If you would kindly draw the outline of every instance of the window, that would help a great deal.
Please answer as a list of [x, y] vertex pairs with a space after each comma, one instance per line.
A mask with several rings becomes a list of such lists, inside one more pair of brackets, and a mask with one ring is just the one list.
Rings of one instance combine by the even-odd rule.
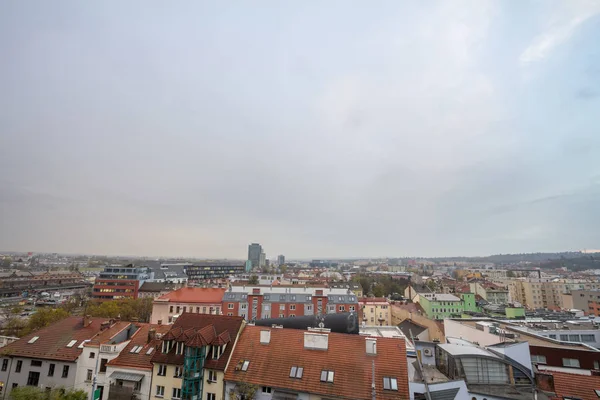
[[350, 306], [349, 309], [351, 312], [355, 312], [355, 306]]
[[307, 305], [306, 308], [307, 311], [312, 311], [312, 305]]
[[182, 376], [182, 367], [176, 366], [174, 370], [174, 378], [181, 378]]
[[303, 367], [300, 367], [292, 366], [290, 372], [290, 378], [292, 378], [301, 379], [303, 374]]
[[196, 313], [200, 313], [200, 307], [196, 307]]
[[106, 372], [107, 367], [106, 366], [108, 359], [102, 358], [100, 361], [100, 368], [99, 372]]
[[227, 313], [227, 316], [233, 316], [233, 313]]
[[67, 378], [69, 373], [69, 367], [70, 366], [67, 365], [63, 366], [62, 377], [63, 378]]
[[280, 314], [279, 315], [280, 318], [284, 318], [285, 316], [286, 315], [282, 313]]
[[268, 394], [272, 393], [272, 388], [270, 387], [263, 386], [262, 388], [262, 392], [264, 393], [268, 393]]
[[206, 400], [216, 400], [216, 394], [212, 393], [207, 393], [207, 397]]
[[181, 388], [173, 388], [172, 391], [172, 398], [175, 399], [180, 399], [181, 397]]
[[19, 373], [20, 371], [21, 373], [22, 364], [22, 360], [18, 360], [16, 365], [15, 372]]
[[90, 352], [89, 358], [92, 359], [96, 358], [95, 357], [95, 353], [94, 352]]
[[176, 354], [183, 354], [184, 352], [184, 343], [182, 342], [177, 342], [176, 345]]
[[296, 314], [290, 314], [289, 317], [291, 317], [291, 318], [296, 316], [294, 315]]
[[17, 387], [18, 387], [18, 383], [13, 383], [12, 386], [13, 389]]
[[165, 387], [163, 386], [157, 385], [156, 388], [156, 394], [154, 394], [158, 397], [163, 397], [164, 395]]
[[599, 370], [600, 368], [600, 363], [598, 361], [594, 361], [594, 368], [595, 370]]
[[40, 374], [39, 372], [30, 371], [28, 376], [27, 385], [28, 386], [38, 386], [39, 382], [39, 378]]
[[55, 365], [56, 364], [53, 363], [49, 364], [48, 376], [52, 377], [53, 376], [54, 376]]
[[176, 309], [176, 313], [179, 314], [180, 312], [180, 306], [177, 306]]
[[579, 360], [578, 359], [564, 358], [562, 360], [563, 366], [568, 367], [574, 367], [579, 368], [580, 366]]
[[549, 338], [554, 339], [555, 339], [557, 338], [556, 334], [551, 334], [550, 333]]
[[581, 341], [584, 342], [595, 342], [595, 335], [593, 334], [582, 334], [581, 337]]
[[89, 369], [87, 370], [86, 381], [91, 381], [92, 379], [93, 374], [93, 370], [91, 369]]
[[233, 303], [229, 303], [228, 305], [228, 309], [234, 309], [234, 304]]
[[175, 307], [171, 305], [169, 309], [169, 313], [173, 313], [173, 308]]
[[186, 313], [187, 309], [187, 307], [185, 306], [183, 306], [183, 313]]
[[569, 335], [569, 341], [574, 342], [579, 342], [580, 340], [580, 335], [576, 334], [571, 334], [573, 335]]
[[290, 305], [290, 310], [296, 310], [296, 306], [297, 305], [294, 304]]
[[214, 359], [218, 359], [222, 353], [222, 347], [220, 346], [213, 345], [212, 348], [212, 358]]
[[322, 370], [320, 378], [320, 381], [323, 382], [333, 383], [334, 379], [334, 371]]
[[3, 359], [2, 364], [1, 371], [6, 371], [8, 367], [8, 359]]
[[396, 391], [398, 390], [397, 383], [397, 378], [385, 377], [383, 379], [384, 390], [392, 390]]
[[543, 355], [531, 355], [531, 359], [532, 363], [535, 363], [546, 364], [546, 357]]
[[343, 306], [339, 306], [339, 311], [341, 312], [345, 311], [345, 306], [341, 305]]
[[568, 335], [565, 334], [561, 334], [560, 336], [560, 340], [563, 341], [568, 341]]
[[158, 372], [157, 375], [160, 376], [166, 376], [167, 366], [163, 364], [159, 364], [158, 368]]
[[216, 382], [217, 380], [217, 375], [216, 371], [210, 370], [208, 370], [208, 382]]
[[41, 367], [42, 365], [42, 361], [40, 360], [31, 360], [30, 366], [31, 365], [33, 367]]
[[238, 369], [242, 371], [247, 371], [247, 370], [249, 366], [249, 360], [240, 360], [240, 361], [238, 364], [237, 369]]

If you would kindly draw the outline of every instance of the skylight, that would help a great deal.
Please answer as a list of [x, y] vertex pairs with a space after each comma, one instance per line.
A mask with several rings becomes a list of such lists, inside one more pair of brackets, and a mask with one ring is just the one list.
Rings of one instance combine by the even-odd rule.
[[303, 374], [303, 367], [292, 366], [290, 372], [290, 378], [294, 378], [301, 379]]
[[35, 342], [39, 339], [39, 336], [35, 336], [31, 338], [28, 342], [30, 344], [34, 343]]
[[249, 364], [250, 361], [248, 360], [240, 360], [240, 361], [237, 368], [241, 370], [242, 371], [247, 371]]
[[152, 347], [151, 347], [147, 350], [146, 355], [150, 355], [153, 351], [155, 349]]
[[74, 346], [77, 342], [77, 340], [72, 340], [65, 346], [69, 348], [70, 348]]
[[142, 351], [143, 346], [138, 346], [136, 350], [135, 349], [135, 353], [140, 353], [141, 349]]
[[398, 390], [397, 383], [397, 379], [395, 378], [388, 377], [384, 377], [383, 380], [384, 389], [387, 390], [392, 390], [396, 391]]
[[324, 382], [333, 383], [334, 379], [334, 371], [322, 370], [321, 375], [321, 379], [320, 377], [321, 382]]
[[130, 353], [133, 353], [137, 352], [139, 346], [134, 346], [130, 349]]

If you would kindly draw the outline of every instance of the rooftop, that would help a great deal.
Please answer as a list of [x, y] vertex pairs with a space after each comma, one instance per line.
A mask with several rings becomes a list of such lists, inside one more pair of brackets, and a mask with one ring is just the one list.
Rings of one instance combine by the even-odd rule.
[[[170, 325], [157, 325], [144, 323], [139, 325], [139, 329], [133, 335], [129, 343], [120, 353], [118, 357], [108, 362], [108, 366], [151, 370], [153, 367], [151, 360], [156, 348], [161, 342], [158, 336], [166, 333], [171, 327]], [[150, 332], [151, 328], [156, 335], [151, 337]]]
[[556, 398], [563, 399], [572, 398], [570, 399], [591, 400], [598, 400], [599, 397], [598, 392], [600, 392], [600, 376], [591, 374], [589, 375], [585, 375], [574, 373], [545, 370], [540, 372], [543, 374], [552, 376], [552, 381], [554, 393], [556, 394]]
[[[376, 338], [376, 354], [366, 354], [366, 340], [373, 340], [361, 335], [335, 333], [313, 332], [292, 329], [270, 328], [259, 326], [248, 326], [243, 330], [232, 357], [232, 366], [242, 361], [248, 361], [246, 370], [239, 368], [228, 368], [225, 375], [225, 380], [257, 384], [272, 387], [276, 393], [279, 389], [345, 399], [371, 399], [372, 364], [374, 360], [375, 370], [376, 399], [381, 400], [409, 398], [408, 379], [405, 344], [403, 339], [382, 337]], [[384, 389], [384, 377], [396, 378], [398, 391]], [[331, 371], [331, 382], [325, 382], [321, 380], [323, 371]], [[300, 376], [290, 377], [293, 367], [304, 369]]]
[[184, 287], [161, 296], [155, 300], [159, 302], [163, 301], [193, 303], [203, 303], [212, 304], [221, 303], [226, 289], [222, 288], [202, 288]]

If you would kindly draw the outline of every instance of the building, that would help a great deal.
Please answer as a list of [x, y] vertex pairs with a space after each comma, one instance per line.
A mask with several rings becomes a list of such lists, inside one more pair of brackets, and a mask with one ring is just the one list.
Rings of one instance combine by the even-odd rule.
[[443, 319], [452, 316], [462, 315], [464, 308], [461, 298], [451, 294], [437, 294], [437, 293], [432, 296], [419, 296], [419, 303], [429, 318], [436, 319]]
[[406, 319], [400, 323], [398, 327], [404, 335], [412, 340], [429, 341], [429, 331], [427, 327], [419, 324], [409, 319]]
[[260, 268], [267, 266], [268, 261], [264, 252], [263, 251], [260, 255], [259, 260], [259, 264]]
[[391, 323], [391, 313], [389, 301], [385, 298], [363, 297], [358, 300], [361, 317], [361, 324], [368, 326], [389, 326]]
[[596, 316], [600, 316], [597, 309], [600, 302], [600, 290], [595, 289], [593, 290], [572, 290], [570, 294], [572, 297], [572, 303], [570, 304], [571, 308], [581, 310], [586, 314], [592, 314]]
[[575, 370], [568, 368], [547, 367], [539, 365], [536, 375], [536, 382], [539, 388], [545, 392], [549, 398], [556, 399], [566, 399], [597, 400], [600, 396], [600, 376], [596, 370], [583, 370], [581, 369]]
[[138, 298], [138, 291], [141, 284], [145, 281], [151, 279], [151, 271], [149, 267], [135, 266], [130, 264], [125, 266], [117, 265], [106, 266], [94, 283], [92, 294], [93, 299], [101, 301], [125, 299], [134, 299]]
[[531, 278], [530, 278], [521, 278], [503, 281], [508, 284], [511, 301], [516, 301], [531, 308], [551, 308], [560, 309], [573, 307], [564, 307], [571, 304], [563, 304], [563, 294], [571, 293], [576, 290], [596, 290], [600, 289], [600, 283], [596, 282], [590, 282], [586, 280], [572, 279]]
[[331, 282], [326, 285], [330, 288], [340, 289], [344, 289], [352, 291], [356, 296], [360, 298], [363, 297], [363, 290], [361, 285], [357, 282]]
[[139, 328], [132, 336], [130, 340], [117, 356], [106, 363], [106, 376], [109, 382], [105, 387], [108, 392], [108, 400], [129, 400], [135, 397], [142, 399], [149, 399], [152, 394], [152, 389], [151, 385], [153, 364], [151, 360], [154, 355], [154, 351], [162, 344], [161, 338], [172, 326], [164, 325], [138, 324]]
[[238, 286], [234, 292], [233, 288], [223, 295], [223, 313], [230, 316], [241, 316], [248, 321], [259, 319], [272, 318], [297, 317], [301, 316], [343, 312], [358, 312], [359, 307], [357, 298], [352, 292], [348, 293], [347, 289], [339, 289], [279, 287], [245, 287], [240, 290]]
[[[47, 388], [55, 388], [62, 387], [73, 388], [78, 383], [84, 382], [87, 377], [87, 371], [82, 371], [85, 345], [104, 332], [118, 327], [121, 323], [114, 321], [107, 321], [103, 318], [86, 318], [71, 316], [42, 329], [24, 336], [20, 339], [0, 349], [0, 386], [4, 388], [4, 396], [9, 395], [12, 388], [26, 385]], [[101, 354], [94, 354], [94, 357], [101, 357]], [[88, 361], [91, 355], [88, 351], [87, 355]]]
[[509, 304], [509, 293], [508, 289], [488, 281], [480, 281], [478, 282], [473, 282], [469, 284], [471, 292], [475, 294], [480, 296], [489, 303], [494, 304]]
[[277, 265], [280, 266], [284, 265], [285, 263], [285, 256], [283, 255], [279, 255], [277, 258]]
[[253, 243], [249, 245], [248, 250], [248, 259], [251, 263], [252, 264], [252, 268], [259, 268], [262, 266], [261, 259], [261, 255], [264, 255], [263, 250], [261, 245], [257, 243]]
[[149, 297], [153, 298], [157, 298], [164, 295], [176, 290], [184, 286], [185, 285], [180, 283], [158, 282], [153, 282], [145, 281], [138, 290], [138, 298], [145, 298]]
[[170, 330], [163, 336], [161, 345], [156, 349], [152, 358], [153, 370], [151, 399], [199, 399], [222, 400], [224, 389], [224, 374], [244, 322], [241, 317], [230, 317], [219, 315], [184, 313], [172, 326]]
[[227, 279], [233, 276], [244, 274], [246, 270], [246, 263], [243, 261], [204, 261], [200, 262], [197, 262], [187, 268], [186, 271], [189, 280], [193, 282], [214, 281], [223, 279]]
[[597, 324], [589, 320], [571, 320], [567, 321], [551, 320], [520, 321], [516, 328], [521, 331], [528, 332], [541, 336], [566, 342], [581, 343], [598, 348], [600, 348], [600, 331]]
[[86, 282], [84, 276], [78, 272], [64, 271], [47, 271], [39, 272], [16, 270], [12, 270], [7, 272], [0, 272], [0, 297], [10, 298], [11, 297], [23, 297], [30, 296], [36, 293], [45, 292], [49, 293], [66, 290], [73, 291], [82, 291], [88, 289], [90, 284]]
[[445, 340], [445, 336], [443, 330], [443, 326], [441, 322], [426, 317], [422, 309], [419, 304], [411, 303], [405, 304], [397, 304], [391, 305], [391, 325], [399, 326], [403, 322], [407, 320], [411, 321], [419, 325], [427, 328], [428, 338], [423, 340], [442, 342], [442, 344]]
[[232, 355], [230, 365], [225, 374], [225, 399], [232, 399], [234, 394], [241, 395], [245, 384], [258, 385], [257, 397], [264, 400], [273, 399], [370, 399], [375, 398], [379, 400], [409, 399], [408, 378], [406, 364], [406, 347], [402, 338], [370, 337], [354, 334], [331, 333], [324, 329], [301, 330], [255, 326], [247, 326], [243, 331]]
[[172, 324], [182, 313], [213, 314], [217, 315], [221, 314], [221, 310], [225, 288], [200, 288], [184, 287], [154, 299], [151, 320], [151, 324]]

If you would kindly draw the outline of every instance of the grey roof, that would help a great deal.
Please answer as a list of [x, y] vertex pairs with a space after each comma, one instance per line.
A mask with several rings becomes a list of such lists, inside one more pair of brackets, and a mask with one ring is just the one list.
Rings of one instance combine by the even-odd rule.
[[152, 292], [171, 291], [176, 290], [179, 286], [175, 284], [167, 282], [144, 282], [138, 291], [143, 292]]
[[455, 399], [458, 392], [459, 392], [459, 388], [450, 388], [448, 389], [440, 390], [438, 391], [430, 392], [430, 396], [431, 400], [453, 400]]
[[123, 380], [137, 382], [141, 381], [144, 377], [144, 375], [143, 374], [139, 374], [126, 372], [118, 371], [114, 371], [110, 376], [110, 378]]
[[415, 323], [409, 319], [405, 319], [405, 320], [401, 322], [398, 326], [398, 327], [402, 332], [405, 336], [410, 338], [412, 332], [412, 335], [416, 336], [423, 332], [423, 331], [427, 330], [427, 327], [422, 326]]
[[470, 346], [466, 345], [445, 343], [446, 344], [438, 344], [438, 347], [444, 350], [450, 354], [454, 356], [481, 356], [493, 358], [499, 358], [498, 356], [487, 350], [474, 346]]
[[276, 302], [283, 303], [288, 302], [299, 303], [310, 302], [311, 295], [302, 293], [295, 294], [291, 293], [284, 294], [278, 293], [265, 293], [263, 296], [263, 302]]

